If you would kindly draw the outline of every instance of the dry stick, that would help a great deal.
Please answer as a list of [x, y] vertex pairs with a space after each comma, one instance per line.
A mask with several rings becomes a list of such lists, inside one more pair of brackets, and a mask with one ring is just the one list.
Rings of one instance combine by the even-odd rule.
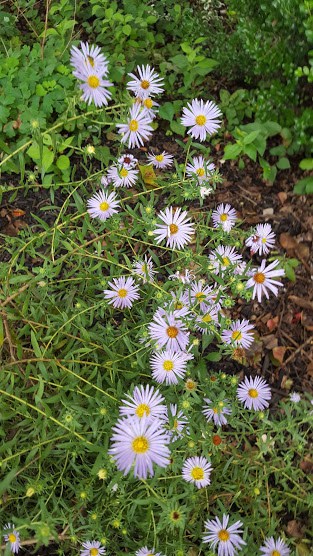
[[307, 345], [311, 342], [313, 341], [313, 335], [312, 335], [291, 354], [283, 364], [282, 367], [284, 367], [293, 360], [300, 351]]
[[4, 307], [9, 303], [16, 297], [30, 286], [30, 282], [29, 282], [25, 284], [20, 288], [13, 294], [0, 303], [0, 309]]
[[14, 352], [14, 347], [12, 341], [10, 332], [7, 320], [6, 314], [4, 313], [2, 313], [4, 327], [5, 329], [6, 337], [9, 347], [10, 354], [11, 358], [12, 361], [16, 362], [16, 360]]
[[45, 23], [42, 41], [41, 46], [41, 57], [42, 61], [44, 57], [44, 48], [46, 37], [47, 30], [48, 26], [48, 21], [49, 11], [51, 0], [46, 0], [46, 6]]

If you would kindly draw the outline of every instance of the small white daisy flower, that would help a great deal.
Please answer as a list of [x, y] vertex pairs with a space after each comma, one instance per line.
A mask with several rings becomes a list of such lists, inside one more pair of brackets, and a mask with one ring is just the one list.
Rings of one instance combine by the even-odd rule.
[[133, 264], [133, 270], [132, 272], [141, 279], [143, 283], [152, 282], [154, 281], [154, 275], [157, 273], [153, 268], [152, 258], [150, 257], [148, 258], [146, 254], [143, 260], [135, 261]]
[[271, 224], [258, 224], [255, 229], [255, 234], [249, 237], [246, 241], [246, 246], [250, 247], [251, 253], [255, 254], [257, 251], [260, 255], [267, 254], [271, 248], [275, 245], [275, 234], [272, 230]]
[[276, 297], [278, 293], [278, 286], [284, 286], [281, 282], [273, 278], [280, 276], [284, 276], [286, 272], [282, 269], [278, 269], [274, 270], [277, 265], [279, 265], [279, 261], [275, 260], [266, 267], [266, 260], [262, 260], [261, 265], [258, 269], [254, 269], [251, 273], [251, 278], [247, 281], [246, 286], [247, 289], [253, 287], [253, 291], [252, 298], [253, 300], [257, 295], [258, 302], [261, 302], [262, 295], [264, 294], [268, 300], [269, 296], [267, 289], [273, 292]]
[[81, 99], [90, 105], [93, 101], [96, 107], [100, 107], [108, 104], [108, 100], [112, 97], [111, 92], [106, 89], [114, 84], [104, 79], [91, 68], [80, 74], [77, 72], [77, 77], [85, 83], [80, 84], [80, 87], [83, 92]]
[[237, 215], [235, 209], [232, 208], [230, 204], [225, 204], [221, 203], [212, 214], [213, 226], [216, 228], [221, 228], [228, 233], [235, 224], [237, 219]]
[[107, 175], [110, 180], [111, 180], [115, 187], [131, 187], [137, 182], [138, 176], [139, 171], [135, 169], [128, 169], [124, 166], [118, 167], [114, 165], [109, 168]]
[[146, 385], [146, 387], [142, 385], [135, 387], [132, 395], [127, 394], [127, 399], [122, 400], [123, 405], [120, 408], [120, 414], [124, 416], [133, 417], [139, 419], [145, 418], [148, 423], [155, 418], [161, 419], [167, 412], [167, 408], [163, 403], [165, 400], [158, 390], [152, 386]]
[[155, 340], [160, 348], [164, 346], [168, 349], [178, 352], [179, 351], [185, 351], [189, 342], [189, 333], [183, 322], [172, 313], [161, 315], [157, 312], [154, 316], [152, 321], [149, 326], [149, 334], [151, 339]]
[[163, 224], [159, 224], [157, 228], [152, 232], [156, 237], [156, 242], [160, 243], [167, 238], [166, 245], [173, 249], [182, 249], [188, 243], [189, 243], [194, 232], [194, 224], [189, 223], [190, 218], [187, 216], [187, 212], [177, 208], [174, 213], [173, 207], [167, 207], [164, 213], [162, 210], [158, 216], [162, 220]]
[[154, 476], [153, 462], [162, 468], [167, 466], [170, 462], [170, 451], [168, 447], [170, 440], [170, 435], [164, 430], [163, 423], [156, 418], [147, 424], [146, 419], [120, 419], [113, 428], [113, 435], [111, 439], [112, 446], [108, 451], [113, 457], [119, 470], [124, 472], [125, 476], [134, 465], [134, 476], [140, 479], [146, 479], [149, 475]]
[[167, 154], [164, 150], [161, 154], [157, 155], [156, 155], [152, 152], [153, 153], [148, 153], [148, 159], [149, 163], [153, 164], [156, 168], [158, 168], [162, 169], [171, 166], [173, 163], [173, 155]]
[[253, 335], [250, 331], [254, 329], [254, 326], [250, 324], [248, 320], [244, 319], [240, 320], [237, 320], [232, 323], [229, 330], [224, 330], [221, 335], [222, 341], [228, 344], [232, 344], [236, 347], [241, 346], [246, 349], [252, 344], [254, 340]]
[[212, 287], [206, 285], [202, 279], [197, 282], [193, 282], [190, 287], [190, 292], [189, 292], [192, 303], [196, 304], [198, 309], [199, 307], [201, 311], [207, 310], [206, 309], [209, 301], [209, 297], [212, 293]]
[[142, 65], [141, 67], [137, 65], [137, 71], [139, 75], [139, 79], [135, 74], [131, 73], [127, 74], [134, 79], [127, 83], [127, 89], [133, 92], [135, 96], [141, 99], [145, 99], [152, 96], [161, 93], [165, 90], [162, 87], [163, 83], [163, 79], [159, 77], [159, 74], [152, 68], [148, 65], [146, 66]]
[[214, 550], [218, 546], [218, 556], [233, 556], [247, 543], [241, 538], [243, 524], [241, 521], [237, 521], [232, 525], [228, 526], [229, 516], [223, 513], [222, 521], [217, 517], [213, 520], [209, 520], [205, 522], [206, 531], [202, 541], [205, 543], [210, 543], [210, 547]]
[[177, 379], [183, 379], [187, 369], [187, 363], [190, 359], [190, 356], [181, 351], [179, 352], [175, 352], [171, 350], [165, 350], [153, 354], [150, 360], [150, 364], [152, 369], [152, 377], [159, 383], [164, 383], [168, 385], [173, 384], [178, 384], [179, 380]]
[[139, 287], [135, 284], [134, 280], [130, 277], [121, 276], [120, 278], [113, 278], [113, 282], [107, 282], [111, 289], [109, 290], [104, 290], [104, 296], [108, 301], [115, 308], [123, 309], [127, 308], [131, 308], [133, 301], [139, 299], [139, 295], [138, 291]]
[[149, 97], [145, 99], [141, 99], [137, 98], [136, 101], [140, 103], [141, 103], [142, 109], [146, 114], [148, 116], [153, 120], [156, 116], [158, 111], [157, 107], [159, 107], [159, 103], [158, 103], [154, 100], [153, 100]]
[[99, 541], [87, 541], [82, 543], [83, 548], [80, 552], [80, 556], [96, 556], [105, 554], [106, 551]]
[[200, 139], [201, 142], [205, 141], [207, 134], [211, 135], [217, 131], [221, 124], [220, 118], [222, 114], [219, 108], [211, 101], [204, 102], [203, 100], [194, 99], [191, 103], [187, 103], [188, 108], [184, 107], [181, 122], [183, 126], [190, 127], [188, 133], [195, 139]]
[[223, 272], [233, 266], [236, 265], [242, 261], [242, 255], [238, 254], [234, 247], [219, 245], [216, 250], [212, 251], [209, 257], [209, 261], [212, 265], [216, 274]]
[[145, 547], [142, 548], [136, 551], [135, 556], [163, 556], [162, 554], [158, 552], [157, 554], [154, 550], [155, 549], [150, 549], [145, 546]]
[[9, 523], [4, 526], [3, 530], [6, 531], [4, 535], [4, 541], [10, 544], [10, 550], [15, 554], [17, 554], [19, 550], [21, 545], [19, 532], [16, 530], [14, 525], [10, 523]]
[[258, 376], [254, 378], [250, 377], [251, 378], [245, 377], [244, 381], [239, 384], [237, 391], [237, 398], [243, 403], [245, 408], [250, 409], [257, 411], [261, 411], [269, 406], [269, 401], [271, 398], [271, 391], [269, 386], [266, 381], [262, 378]]
[[225, 415], [231, 415], [231, 409], [227, 405], [227, 400], [215, 402], [215, 403], [210, 400], [211, 399], [203, 398], [207, 405], [204, 406], [203, 413], [206, 417], [208, 421], [214, 421], [215, 426], [222, 426], [228, 423]]
[[183, 466], [182, 471], [182, 476], [185, 481], [194, 483], [198, 488], [202, 488], [210, 484], [210, 476], [212, 469], [210, 462], [206, 458], [202, 456], [203, 457], [191, 457], [186, 459]]
[[211, 187], [207, 187], [201, 186], [200, 189], [200, 195], [202, 199], [209, 195], [213, 192], [213, 188]]
[[111, 180], [109, 180], [106, 176], [102, 176], [100, 181], [101, 185], [105, 188], [109, 186], [111, 182]]
[[210, 306], [206, 305], [202, 315], [197, 316], [195, 326], [195, 328], [204, 334], [209, 332], [208, 325], [219, 325], [218, 319], [219, 309], [218, 307]]
[[[170, 408], [168, 414], [169, 419], [173, 427], [168, 431], [170, 435], [172, 440], [174, 440], [178, 437], [182, 437], [183, 436], [182, 432], [185, 428], [188, 423], [188, 421], [182, 411], [178, 411], [177, 404], [170, 404]], [[186, 432], [188, 435], [188, 428]]]
[[120, 207], [120, 202], [118, 201], [114, 192], [108, 193], [105, 191], [101, 191], [94, 194], [87, 202], [87, 211], [92, 218], [98, 218], [103, 221], [110, 217], [117, 212]]
[[91, 68], [94, 72], [98, 73], [103, 76], [107, 74], [108, 70], [108, 60], [101, 52], [100, 46], [92, 45], [90, 47], [89, 43], [80, 42], [80, 51], [76, 46], [72, 46], [70, 53], [71, 54], [70, 63], [74, 67], [76, 71], [80, 71], [82, 64], [87, 70]]
[[289, 398], [291, 402], [298, 403], [301, 401], [301, 397], [299, 393], [295, 392], [291, 392]]
[[118, 129], [118, 133], [122, 134], [121, 142], [125, 144], [128, 140], [128, 147], [131, 148], [138, 147], [138, 148], [144, 144], [144, 141], [148, 141], [152, 134], [153, 129], [150, 124], [151, 124], [151, 118], [143, 111], [141, 111], [141, 107], [137, 104], [130, 109], [130, 115], [128, 119], [127, 124], [117, 124]]
[[215, 164], [206, 162], [202, 156], [193, 158], [193, 164], [189, 163], [186, 167], [186, 172], [188, 176], [195, 177], [197, 178], [199, 184], [202, 184], [202, 182], [207, 181], [211, 178], [215, 168]]
[[169, 279], [174, 280], [178, 280], [182, 282], [184, 284], [189, 284], [195, 277], [193, 273], [190, 270], [186, 269], [182, 272], [178, 271], [175, 273], [169, 276]]
[[280, 538], [279, 537], [277, 541], [272, 537], [270, 537], [265, 539], [264, 544], [260, 549], [262, 556], [289, 556], [290, 552], [290, 551], [286, 543]]
[[118, 164], [123, 167], [129, 170], [136, 167], [138, 162], [138, 159], [134, 157], [134, 155], [128, 153], [124, 153], [126, 154], [121, 155], [118, 160]]

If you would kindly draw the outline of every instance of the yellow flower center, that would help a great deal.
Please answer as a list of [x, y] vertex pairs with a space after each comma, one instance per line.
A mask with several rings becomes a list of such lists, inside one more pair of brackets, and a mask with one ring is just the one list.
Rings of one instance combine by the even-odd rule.
[[259, 284], [260, 284], [264, 283], [265, 279], [265, 277], [264, 273], [260, 272], [257, 272], [253, 277], [254, 281]]
[[100, 207], [99, 207], [101, 211], [107, 211], [109, 208], [109, 204], [105, 201], [104, 201], [100, 203]]
[[277, 551], [278, 550], [273, 550], [271, 554], [271, 556], [281, 556], [281, 552]]
[[201, 126], [205, 125], [206, 121], [206, 117], [203, 115], [198, 115], [195, 120], [197, 125]]
[[218, 414], [218, 408], [214, 407], [213, 409], [212, 407], [212, 411], [216, 414]]
[[264, 244], [266, 243], [267, 239], [266, 238], [262, 238], [261, 242]]
[[94, 547], [90, 549], [90, 556], [97, 556], [99, 552], [100, 551], [96, 548]]
[[177, 429], [178, 427], [178, 420], [176, 419], [174, 419], [173, 426], [174, 429]]
[[174, 366], [173, 362], [169, 360], [165, 360], [163, 363], [163, 369], [166, 371], [172, 371], [174, 367]]
[[16, 542], [16, 535], [15, 535], [12, 533], [11, 532], [8, 536], [9, 542], [12, 543]]
[[178, 301], [177, 301], [175, 305], [175, 310], [179, 310], [183, 308], [183, 306], [184, 306], [182, 302]]
[[[87, 55], [87, 58], [91, 66], [94, 67], [95, 63], [94, 62], [94, 58], [91, 56]], [[94, 556], [96, 555], [91, 555]]]
[[224, 406], [224, 402], [220, 401], [218, 405], [219, 405], [219, 407], [223, 408]]
[[143, 104], [144, 104], [146, 108], [151, 109], [153, 105], [153, 103], [152, 99], [148, 98], [144, 100]]
[[206, 323], [210, 323], [212, 320], [212, 318], [210, 314], [208, 314], [202, 317], [202, 322]]
[[257, 398], [258, 396], [258, 392], [257, 390], [252, 388], [253, 389], [249, 389], [248, 394], [251, 398]]
[[117, 295], [121, 298], [125, 298], [127, 295], [127, 290], [124, 288], [122, 288], [117, 291]]
[[135, 438], [132, 443], [132, 448], [135, 453], [140, 454], [145, 453], [149, 448], [149, 443], [147, 439], [143, 436], [138, 436], [140, 437]]
[[228, 217], [229, 216], [225, 213], [222, 213], [220, 216], [220, 220], [223, 222], [227, 221]]
[[237, 330], [236, 332], [236, 330], [232, 332], [232, 336], [231, 336], [234, 341], [240, 341], [242, 339], [242, 335], [241, 331]]
[[123, 168], [122, 168], [120, 172], [120, 176], [123, 178], [127, 177], [128, 173], [129, 173], [127, 169]]
[[178, 334], [179, 331], [178, 330], [175, 326], [169, 326], [166, 331], [167, 335], [171, 338], [176, 338]]
[[147, 265], [145, 262], [141, 267], [142, 272], [146, 274], [148, 270]]
[[196, 293], [195, 297], [200, 301], [204, 299], [205, 299], [206, 295], [202, 292], [197, 292], [199, 293]]
[[158, 155], [157, 154], [155, 158], [158, 162], [162, 162], [164, 158], [164, 155], [162, 154]]
[[202, 177], [205, 175], [205, 171], [204, 168], [199, 168], [196, 170], [196, 174], [200, 177]]
[[185, 385], [187, 390], [191, 391], [195, 390], [196, 386], [196, 382], [195, 382], [191, 379], [189, 379], [187, 380]]
[[218, 536], [219, 540], [225, 542], [229, 540], [230, 536], [230, 535], [227, 530], [223, 529], [218, 532]]
[[191, 471], [191, 475], [194, 480], [202, 480], [204, 477], [204, 473], [203, 468], [195, 466]]
[[136, 415], [140, 418], [142, 418], [146, 413], [146, 416], [149, 416], [150, 412], [150, 409], [148, 405], [143, 403], [141, 404], [139, 404], [136, 410]]
[[129, 126], [130, 131], [135, 132], [137, 131], [139, 126], [138, 121], [133, 119], [133, 120], [130, 121]]
[[141, 83], [141, 87], [146, 90], [147, 89], [148, 89], [150, 85], [149, 81], [145, 80], [142, 80]]
[[177, 233], [179, 228], [178, 227], [176, 224], [170, 224], [169, 229], [171, 234], [175, 234]]
[[230, 264], [230, 259], [227, 257], [223, 257], [222, 260], [224, 266], [229, 266]]
[[100, 81], [98, 77], [95, 75], [90, 75], [87, 80], [88, 84], [91, 88], [95, 89], [100, 86]]

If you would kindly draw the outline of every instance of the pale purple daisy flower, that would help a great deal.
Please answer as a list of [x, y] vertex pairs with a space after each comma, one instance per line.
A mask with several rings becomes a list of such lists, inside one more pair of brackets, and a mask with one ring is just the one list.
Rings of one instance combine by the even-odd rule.
[[212, 265], [216, 274], [218, 274], [239, 263], [242, 261], [242, 255], [238, 254], [234, 247], [219, 245], [216, 250], [212, 251], [209, 257], [209, 261]]
[[247, 263], [244, 261], [242, 261], [242, 262], [235, 266], [234, 270], [233, 268], [233, 273], [236, 275], [242, 275], [246, 273], [247, 269]]
[[213, 163], [209, 163], [201, 156], [193, 158], [193, 164], [189, 163], [186, 167], [186, 171], [187, 175], [192, 177], [196, 177], [200, 185], [204, 181], [209, 180], [212, 175], [213, 171], [214, 173], [215, 166]]
[[130, 114], [128, 119], [127, 124], [117, 124], [118, 129], [118, 133], [122, 134], [121, 142], [124, 143], [128, 141], [128, 147], [131, 148], [138, 147], [138, 148], [144, 144], [144, 141], [148, 141], [152, 134], [153, 129], [150, 124], [151, 124], [151, 118], [143, 111], [141, 111], [140, 105], [136, 104], [130, 110]]
[[149, 326], [149, 334], [151, 339], [155, 340], [161, 349], [164, 345], [168, 350], [179, 351], [185, 351], [189, 341], [189, 333], [184, 323], [174, 314], [170, 313], [162, 315], [157, 312]]
[[117, 212], [120, 207], [120, 202], [118, 201], [114, 192], [108, 193], [105, 191], [99, 191], [92, 196], [87, 202], [87, 211], [91, 218], [98, 218], [103, 221], [110, 217]]
[[225, 204], [221, 203], [223, 204], [218, 205], [215, 211], [212, 212], [213, 227], [217, 228], [221, 227], [224, 231], [229, 232], [234, 225], [237, 219], [237, 215], [235, 209], [233, 209], [229, 203]]
[[194, 224], [188, 223], [190, 219], [187, 215], [187, 211], [182, 211], [178, 207], [173, 213], [173, 207], [167, 207], [164, 213], [162, 210], [158, 216], [165, 223], [160, 225], [152, 232], [156, 237], [156, 242], [160, 243], [167, 238], [166, 245], [174, 249], [181, 249], [188, 243], [189, 243], [194, 232]]
[[124, 166], [118, 167], [114, 165], [109, 168], [107, 174], [108, 178], [112, 181], [115, 187], [131, 187], [137, 182], [139, 170], [135, 169], [128, 169]]
[[139, 79], [135, 74], [131, 73], [127, 74], [134, 79], [127, 83], [127, 89], [134, 93], [136, 97], [138, 97], [141, 99], [145, 99], [152, 96], [161, 93], [165, 90], [162, 87], [163, 83], [163, 79], [159, 77], [159, 74], [149, 65], [143, 66], [137, 66], [137, 71], [139, 75]]
[[98, 73], [103, 76], [108, 73], [108, 61], [106, 57], [101, 53], [100, 47], [93, 45], [89, 45], [89, 43], [80, 42], [80, 46], [81, 50], [75, 46], [72, 46], [70, 53], [71, 54], [70, 63], [76, 70], [81, 71], [80, 69], [83, 65], [87, 70], [91, 68], [94, 72]]
[[229, 516], [223, 513], [222, 521], [217, 517], [213, 520], [209, 520], [205, 522], [206, 531], [202, 541], [205, 543], [210, 543], [210, 548], [214, 550], [218, 545], [218, 556], [235, 556], [236, 554], [246, 543], [241, 537], [243, 524], [241, 521], [237, 521], [232, 525], [228, 527]]
[[106, 89], [114, 84], [104, 79], [91, 68], [79, 73], [77, 71], [76, 77], [85, 82], [79, 85], [83, 93], [81, 99], [90, 105], [93, 101], [96, 107], [100, 107], [108, 104], [108, 100], [112, 97], [111, 92]]
[[241, 346], [246, 349], [252, 344], [254, 340], [253, 335], [250, 331], [255, 327], [250, 324], [248, 320], [243, 319], [241, 320], [237, 320], [232, 323], [229, 330], [224, 330], [221, 335], [222, 341], [228, 344], [232, 344], [236, 346], [236, 347]]
[[270, 537], [265, 539], [264, 544], [260, 549], [262, 556], [289, 556], [290, 552], [290, 551], [286, 543], [280, 538], [279, 537], [277, 541], [272, 537]]
[[205, 285], [205, 283], [202, 279], [197, 282], [193, 282], [190, 287], [190, 297], [192, 302], [197, 304], [197, 309], [198, 307], [202, 311], [206, 310], [209, 301], [209, 297], [212, 293], [212, 287]]
[[201, 142], [205, 141], [207, 134], [211, 135], [217, 131], [221, 124], [220, 118], [222, 114], [219, 108], [211, 101], [204, 102], [203, 100], [194, 99], [191, 103], [187, 103], [188, 108], [184, 107], [181, 122], [185, 127], [192, 127], [187, 132], [195, 139], [200, 139]]
[[148, 153], [148, 159], [149, 163], [156, 167], [161, 169], [166, 168], [172, 165], [173, 163], [173, 155], [168, 154], [165, 150], [160, 154], [156, 155], [152, 152], [153, 153]]
[[291, 392], [289, 398], [291, 402], [295, 403], [299, 403], [301, 401], [301, 397], [299, 393], [295, 392]]
[[268, 300], [269, 296], [267, 289], [273, 292], [275, 296], [277, 296], [278, 290], [277, 286], [284, 286], [281, 282], [273, 278], [280, 276], [284, 276], [286, 272], [282, 269], [278, 269], [274, 270], [277, 265], [279, 265], [279, 261], [275, 260], [266, 267], [266, 260], [262, 260], [261, 265], [258, 269], [253, 269], [250, 277], [246, 284], [247, 289], [253, 287], [253, 291], [252, 298], [253, 300], [257, 295], [258, 302], [261, 302], [262, 295], [264, 294]]
[[255, 229], [255, 234], [249, 237], [246, 241], [246, 246], [250, 247], [250, 249], [253, 254], [258, 252], [260, 255], [268, 253], [271, 248], [275, 245], [275, 234], [272, 230], [271, 224], [258, 224]]
[[141, 99], [137, 98], [136, 101], [140, 103], [141, 103], [143, 111], [148, 116], [153, 120], [156, 116], [158, 111], [157, 107], [160, 105], [155, 101], [148, 97], [149, 98], [143, 99]]
[[156, 418], [161, 419], [167, 412], [167, 408], [163, 403], [165, 400], [158, 390], [152, 386], [146, 385], [146, 387], [142, 385], [135, 387], [132, 395], [127, 394], [127, 399], [123, 399], [122, 402], [124, 405], [120, 406], [120, 414], [124, 416], [133, 417], [140, 420], [145, 418], [147, 423]]
[[[185, 428], [188, 422], [184, 414], [180, 409], [178, 412], [177, 404], [170, 404], [170, 406], [168, 414], [168, 418], [172, 427], [168, 432], [172, 440], [176, 440], [176, 437], [181, 437], [183, 436], [182, 432]], [[188, 435], [188, 428], [186, 432]]]
[[143, 260], [135, 261], [133, 264], [133, 270], [132, 272], [141, 279], [143, 283], [152, 282], [154, 281], [154, 275], [157, 273], [153, 268], [152, 258], [150, 257], [148, 258], [146, 254]]
[[135, 556], [163, 556], [162, 554], [158, 552], [157, 554], [154, 550], [155, 549], [150, 549], [145, 546], [145, 547], [142, 548], [136, 551]]
[[210, 306], [206, 305], [202, 315], [197, 316], [195, 326], [195, 328], [204, 334], [209, 332], [209, 326], [215, 325], [219, 326], [218, 317], [219, 311], [219, 307]]
[[140, 479], [146, 479], [149, 475], [154, 476], [153, 463], [165, 468], [170, 462], [170, 452], [168, 446], [170, 441], [170, 437], [164, 429], [161, 421], [155, 419], [149, 423], [145, 419], [120, 419], [113, 428], [112, 445], [109, 452], [113, 457], [119, 470], [126, 475], [134, 464], [134, 476]]
[[169, 276], [169, 279], [174, 280], [178, 280], [182, 282], [184, 284], [189, 284], [195, 277], [193, 273], [188, 269], [185, 269], [183, 272], [177, 271]]
[[102, 176], [100, 181], [101, 185], [105, 188], [109, 186], [111, 182], [111, 180], [109, 180], [106, 176]]
[[115, 308], [123, 309], [127, 308], [131, 308], [133, 301], [138, 299], [140, 297], [138, 291], [139, 287], [135, 284], [134, 280], [130, 277], [121, 276], [120, 278], [113, 278], [113, 282], [107, 282], [111, 289], [109, 290], [104, 290], [104, 296], [108, 301]]
[[237, 391], [237, 398], [243, 403], [245, 408], [250, 409], [257, 411], [261, 411], [269, 406], [269, 401], [271, 398], [271, 391], [269, 386], [265, 380], [258, 376], [254, 378], [250, 377], [251, 378], [245, 377], [244, 381], [239, 384]]
[[127, 153], [125, 153], [118, 158], [118, 164], [127, 169], [128, 170], [135, 168], [138, 162], [138, 159], [134, 157], [134, 155]]
[[4, 538], [5, 542], [10, 543], [10, 550], [15, 554], [17, 554], [19, 550], [21, 545], [19, 532], [16, 530], [14, 525], [10, 523], [9, 523], [4, 526], [3, 530], [6, 531], [4, 535]]
[[203, 398], [207, 405], [204, 406], [203, 413], [206, 417], [208, 421], [214, 421], [215, 426], [222, 426], [228, 423], [225, 415], [231, 415], [231, 410], [226, 404], [228, 400], [213, 402], [209, 399]]
[[80, 552], [80, 556], [96, 556], [105, 554], [106, 550], [102, 545], [101, 547], [101, 543], [98, 541], [92, 540], [94, 541], [87, 541], [82, 543], [83, 548]]
[[168, 385], [173, 384], [178, 384], [179, 380], [183, 378], [187, 369], [187, 362], [191, 359], [190, 355], [183, 352], [175, 352], [171, 350], [165, 350], [153, 354], [150, 360], [150, 364], [152, 369], [152, 377], [159, 383], [164, 383]]
[[182, 476], [185, 481], [194, 483], [198, 488], [202, 488], [210, 484], [210, 476], [212, 469], [211, 463], [204, 457], [202, 456], [200, 457], [191, 457], [186, 459], [183, 466], [182, 471]]

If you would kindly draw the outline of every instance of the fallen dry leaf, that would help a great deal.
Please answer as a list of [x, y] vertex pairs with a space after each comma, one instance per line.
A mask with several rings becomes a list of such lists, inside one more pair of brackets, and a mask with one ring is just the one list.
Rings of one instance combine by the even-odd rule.
[[294, 520], [289, 521], [287, 524], [287, 531], [290, 536], [296, 538], [302, 538], [304, 535], [305, 527], [298, 521], [294, 519]]
[[281, 235], [280, 233], [279, 241], [282, 247], [287, 250], [292, 250], [297, 248], [298, 244], [298, 243], [294, 237], [287, 233], [282, 233]]
[[305, 457], [304, 460], [301, 461], [299, 467], [300, 465], [301, 470], [306, 474], [310, 474], [313, 473], [313, 460], [307, 457]]
[[304, 298], [299, 297], [294, 295], [291, 295], [287, 298], [297, 305], [302, 308], [313, 311], [313, 302], [308, 300]]
[[286, 200], [287, 200], [288, 196], [286, 192], [282, 191], [277, 194], [277, 196], [278, 198], [282, 205]]
[[265, 348], [269, 350], [271, 350], [276, 347], [278, 346], [278, 341], [275, 335], [272, 334], [262, 337], [262, 341]]
[[279, 318], [277, 315], [276, 317], [272, 318], [269, 319], [266, 323], [267, 326], [270, 332], [271, 332], [276, 329], [278, 324]]
[[277, 346], [272, 349], [273, 356], [281, 365], [283, 362], [284, 356], [287, 348], [283, 346]]
[[11, 211], [11, 215], [15, 218], [18, 218], [25, 215], [26, 214], [24, 210], [20, 209], [16, 208], [18, 209], [14, 209]]

